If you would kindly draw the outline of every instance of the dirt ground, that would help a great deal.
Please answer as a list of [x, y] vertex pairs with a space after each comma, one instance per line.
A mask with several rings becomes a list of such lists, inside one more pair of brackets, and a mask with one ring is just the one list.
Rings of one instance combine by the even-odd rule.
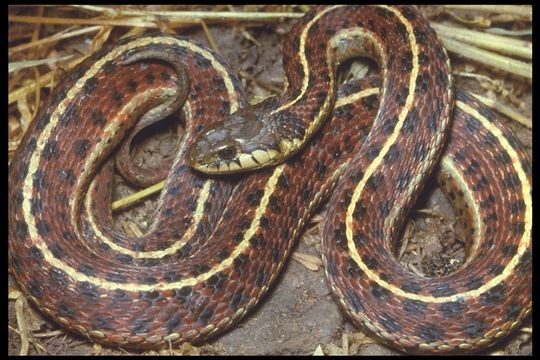
[[[320, 261], [321, 253], [319, 227], [325, 211], [324, 205], [312, 220], [277, 281], [262, 301], [240, 324], [206, 344], [198, 347], [187, 345], [160, 353], [188, 354], [305, 355], [321, 352], [325, 354], [394, 355], [399, 353], [369, 337], [351, 323], [340, 310], [328, 287]], [[454, 232], [454, 213], [444, 195], [433, 180], [411, 215], [407, 237], [398, 248], [400, 260], [409, 269], [431, 276], [439, 276], [455, 270], [465, 259], [465, 245]], [[244, 71], [260, 81], [281, 90], [284, 77], [281, 65], [281, 40], [294, 21], [285, 21], [253, 27], [229, 26], [210, 26], [209, 31], [222, 55], [237, 71]], [[65, 333], [58, 325], [42, 316], [31, 306], [10, 301], [8, 307], [8, 351], [10, 355], [19, 354], [21, 346], [16, 306], [20, 306], [33, 340], [28, 354], [74, 355], [89, 354], [127, 354], [136, 352], [102, 347], [76, 335]], [[159, 163], [163, 157], [174, 156], [175, 124], [162, 124], [154, 129], [149, 136], [138, 143], [135, 150], [135, 161], [148, 164]], [[509, 338], [482, 354], [507, 354], [526, 355], [532, 353], [532, 325], [530, 319]], [[149, 217], [157, 196], [153, 196], [128, 210], [120, 212], [116, 218], [120, 229], [127, 223], [134, 223], [142, 232], [149, 224]], [[451, 55], [454, 72], [467, 72], [483, 74], [496, 79], [508, 79], [508, 75], [456, 57]], [[532, 97], [531, 84], [527, 83], [520, 88], [520, 95], [514, 103], [505, 98], [499, 100], [530, 118], [532, 114]], [[244, 80], [250, 99], [256, 101], [275, 94], [254, 82]], [[519, 124], [509, 121], [509, 125], [531, 154], [532, 132]], [[491, 91], [474, 79], [457, 76], [457, 86], [482, 94]], [[133, 192], [119, 177], [115, 197], [120, 198]], [[199, 29], [183, 33], [196, 40], [207, 43], [207, 35]], [[509, 92], [519, 79], [511, 78], [500, 86]], [[10, 294], [16, 294], [17, 286], [10, 273], [8, 286]], [[437, 13], [431, 7], [421, 8], [427, 14]], [[430, 19], [439, 20], [434, 14]]]

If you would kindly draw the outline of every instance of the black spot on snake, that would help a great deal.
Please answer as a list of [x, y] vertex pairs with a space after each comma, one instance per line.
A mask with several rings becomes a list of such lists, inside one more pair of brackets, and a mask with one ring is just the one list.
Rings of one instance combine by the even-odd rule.
[[286, 190], [287, 189], [290, 187], [290, 181], [288, 177], [284, 174], [283, 173], [278, 177], [278, 181], [277, 183], [280, 189]]
[[523, 222], [519, 221], [518, 222], [514, 222], [510, 224], [510, 228], [515, 235], [520, 236], [524, 233], [525, 229], [525, 225]]
[[417, 300], [404, 299], [402, 302], [403, 308], [405, 311], [415, 316], [423, 316], [426, 309], [427, 309], [427, 305], [425, 302]]
[[483, 285], [484, 281], [483, 277], [471, 276], [464, 285], [468, 290], [471, 290], [476, 289], [482, 285]]
[[90, 141], [87, 139], [83, 139], [81, 140], [77, 140], [74, 144], [74, 150], [77, 155], [82, 159], [84, 159], [85, 158], [90, 147]]
[[41, 284], [36, 280], [31, 280], [29, 283], [29, 290], [31, 295], [37, 298], [41, 298], [43, 295], [43, 289]]
[[509, 304], [508, 308], [504, 316], [504, 318], [508, 321], [516, 320], [520, 314], [522, 312], [523, 308], [521, 305], [514, 302], [510, 303], [512, 304]]
[[384, 175], [380, 172], [376, 172], [372, 174], [372, 176], [367, 180], [366, 184], [366, 188], [370, 190], [371, 191], [376, 191], [379, 187], [384, 179]]
[[417, 142], [419, 143], [415, 144], [413, 155], [414, 160], [420, 162], [424, 161], [426, 158], [429, 150], [427, 145], [426, 144], [422, 142]]
[[496, 165], [500, 165], [500, 166], [504, 165], [508, 165], [510, 164], [512, 160], [509, 154], [505, 150], [501, 150], [496, 156], [495, 154], [494, 160]]
[[364, 234], [360, 232], [357, 232], [357, 233], [353, 235], [353, 241], [358, 249], [366, 245], [366, 238]]
[[169, 333], [174, 332], [174, 330], [178, 329], [182, 324], [182, 319], [180, 315], [176, 314], [174, 314], [167, 320], [165, 325]]
[[102, 68], [105, 73], [110, 73], [116, 69], [116, 65], [114, 61], [113, 60], [109, 60], [104, 64]]
[[394, 117], [390, 117], [387, 121], [386, 120], [382, 128], [382, 133], [386, 136], [390, 136], [394, 130], [398, 120], [396, 116], [392, 116]]
[[213, 317], [214, 313], [212, 309], [206, 308], [200, 315], [198, 319], [198, 322], [202, 324], [207, 324], [210, 320]]
[[510, 205], [510, 212], [515, 215], [520, 213], [525, 210], [525, 202], [521, 199], [514, 202]]
[[79, 291], [87, 300], [91, 300], [94, 301], [98, 299], [99, 299], [100, 295], [98, 291], [98, 287], [97, 286], [85, 281], [78, 283], [78, 287]]
[[86, 95], [90, 95], [94, 90], [97, 86], [97, 78], [93, 76], [86, 80], [85, 84], [83, 86], [82, 90]]
[[409, 183], [411, 178], [410, 173], [406, 172], [408, 173], [401, 174], [397, 179], [397, 182], [396, 187], [398, 191], [402, 191], [406, 189]]
[[407, 20], [412, 21], [416, 20], [417, 16], [417, 15], [414, 10], [413, 10], [409, 8], [404, 8], [402, 11], [403, 16], [407, 19]]
[[78, 268], [78, 271], [88, 276], [96, 276], [97, 274], [97, 273], [93, 267], [89, 265], [85, 264], [81, 264]]
[[249, 193], [246, 197], [246, 202], [251, 206], [258, 206], [262, 197], [264, 194], [264, 190], [262, 189], [257, 189], [253, 192]]
[[512, 173], [508, 175], [504, 178], [504, 180], [505, 186], [513, 189], [517, 188], [521, 186], [521, 181], [516, 173]]
[[259, 225], [261, 228], [269, 229], [270, 227], [270, 221], [268, 217], [264, 216], [263, 216], [260, 218]]
[[370, 161], [373, 161], [379, 154], [382, 147], [382, 145], [378, 143], [377, 143], [370, 146], [365, 153], [366, 154], [366, 158]]
[[39, 169], [34, 172], [33, 177], [34, 186], [35, 186], [37, 190], [42, 190], [46, 188], [47, 184], [45, 180], [46, 176], [46, 174], [44, 170], [43, 169]]
[[382, 287], [378, 284], [372, 281], [370, 281], [370, 292], [374, 298], [381, 300], [385, 300], [389, 299], [391, 295], [390, 291]]
[[52, 267], [50, 270], [49, 276], [51, 280], [57, 288], [62, 288], [66, 287], [69, 283], [68, 278], [68, 276], [66, 272], [56, 267]]
[[156, 76], [151, 73], [148, 73], [145, 77], [146, 82], [149, 84], [153, 84], [155, 80]]
[[269, 206], [272, 212], [272, 213], [277, 214], [281, 213], [281, 208], [280, 201], [279, 197], [278, 197], [274, 195], [270, 195], [269, 200]]
[[418, 283], [414, 282], [409, 282], [402, 284], [400, 287], [403, 291], [412, 293], [417, 294], [422, 290], [421, 286]]
[[466, 323], [463, 327], [463, 331], [471, 337], [474, 338], [484, 337], [483, 336], [489, 329], [489, 325], [477, 319], [473, 319]]
[[113, 326], [112, 326], [114, 319], [112, 316], [108, 315], [99, 315], [101, 316], [96, 316], [92, 321], [95, 328], [105, 330], [113, 330]]
[[216, 291], [218, 291], [222, 289], [228, 277], [226, 274], [221, 271], [213, 275], [206, 281], [206, 285], [209, 287], [213, 287]]
[[351, 307], [356, 312], [364, 312], [365, 309], [362, 303], [362, 301], [355, 292], [350, 289], [346, 289], [344, 294], [347, 301]]
[[213, 77], [212, 81], [215, 87], [218, 91], [225, 91], [226, 89], [225, 83], [223, 79], [219, 75], [218, 77], [217, 75]]
[[42, 212], [43, 208], [43, 203], [41, 199], [39, 198], [32, 198], [31, 201], [31, 213], [33, 216], [37, 216]]
[[468, 307], [466, 303], [465, 304], [463, 300], [457, 300], [459, 301], [448, 302], [440, 304], [439, 307], [440, 311], [447, 317], [456, 317], [461, 318], [463, 315], [468, 309]]
[[406, 51], [401, 58], [401, 71], [405, 73], [407, 73], [411, 72], [413, 66], [412, 61], [412, 54], [410, 51]]
[[60, 303], [58, 307], [58, 311], [60, 315], [60, 316], [68, 318], [73, 318], [75, 314], [75, 311], [67, 305], [64, 303]]
[[136, 334], [149, 332], [148, 322], [150, 321], [146, 320], [137, 319], [135, 320], [134, 320], [131, 327], [131, 331]]
[[193, 270], [190, 272], [194, 275], [192, 276], [197, 276], [203, 273], [209, 272], [210, 268], [208, 265], [204, 264], [196, 264], [193, 266]]
[[392, 144], [388, 150], [389, 151], [385, 154], [384, 159], [386, 163], [391, 164], [393, 163], [400, 158], [399, 146], [395, 144]]
[[267, 274], [266, 271], [262, 270], [260, 270], [257, 274], [256, 276], [255, 283], [257, 287], [262, 287], [265, 282], [267, 278]]
[[76, 178], [72, 170], [70, 169], [57, 169], [56, 171], [58, 175], [61, 179], [62, 180], [66, 182], [70, 185], [74, 185]]
[[132, 79], [130, 79], [127, 84], [128, 84], [128, 88], [130, 92], [135, 92], [138, 86], [138, 82]]
[[366, 208], [361, 200], [356, 205], [353, 213], [353, 217], [355, 220], [359, 220], [364, 216], [366, 212]]
[[444, 330], [437, 325], [435, 324], [431, 324], [429, 325], [423, 325], [418, 329], [417, 334], [420, 337], [425, 341], [429, 343], [429, 342], [440, 341], [444, 338]]
[[124, 97], [124, 96], [121, 92], [116, 89], [114, 89], [113, 92], [113, 99], [120, 105], [122, 104]]
[[233, 261], [234, 266], [236, 271], [242, 273], [242, 269], [244, 265], [249, 263], [250, 261], [248, 257], [244, 254], [240, 254], [240, 255], [236, 257]]
[[255, 248], [259, 248], [259, 247], [263, 248], [266, 244], [266, 239], [261, 235], [253, 235], [250, 239], [249, 241], [252, 247]]
[[36, 226], [38, 233], [41, 237], [46, 237], [49, 235], [51, 227], [50, 228], [50, 224], [42, 219], [41, 219], [36, 222]]
[[466, 131], [473, 135], [477, 133], [480, 126], [480, 124], [479, 120], [472, 116], [468, 116], [466, 122]]
[[378, 268], [379, 264], [376, 258], [372, 256], [365, 254], [363, 254], [361, 258], [363, 263], [365, 264], [368, 269], [374, 270]]
[[109, 273], [105, 274], [105, 279], [108, 281], [115, 283], [127, 283], [127, 277], [124, 275], [123, 275], [116, 273]]
[[234, 310], [236, 311], [239, 307], [244, 301], [243, 289], [240, 289], [232, 296], [230, 301], [229, 303], [229, 307]]
[[429, 292], [435, 297], [442, 297], [454, 295], [457, 291], [449, 285], [445, 283], [441, 283], [441, 284], [436, 285], [436, 287]]
[[396, 332], [401, 330], [402, 329], [402, 325], [395, 318], [388, 314], [380, 314], [377, 316], [381, 324], [390, 332]]
[[483, 293], [480, 298], [481, 298], [482, 303], [486, 304], [487, 305], [494, 305], [498, 303], [503, 300], [506, 295], [506, 287], [504, 283], [500, 283], [489, 290]]
[[65, 256], [65, 253], [63, 249], [57, 244], [51, 244], [49, 247], [50, 252], [51, 252], [54, 257], [60, 260], [61, 259]]

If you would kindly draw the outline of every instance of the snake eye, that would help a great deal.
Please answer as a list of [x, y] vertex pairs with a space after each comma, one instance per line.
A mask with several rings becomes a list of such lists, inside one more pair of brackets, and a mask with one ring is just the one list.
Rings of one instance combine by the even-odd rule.
[[225, 160], [229, 160], [233, 158], [236, 154], [236, 150], [234, 147], [228, 146], [218, 151], [218, 155], [221, 159]]

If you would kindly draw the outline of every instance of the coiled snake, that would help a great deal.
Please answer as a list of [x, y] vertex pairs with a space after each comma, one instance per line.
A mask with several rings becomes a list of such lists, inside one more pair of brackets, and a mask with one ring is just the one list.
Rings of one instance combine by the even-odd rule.
[[[531, 164], [520, 144], [495, 115], [459, 90], [454, 99], [448, 59], [433, 30], [413, 7], [333, 6], [313, 8], [289, 32], [283, 48], [288, 87], [283, 95], [246, 108], [238, 81], [225, 62], [205, 47], [175, 36], [155, 34], [123, 39], [114, 47], [102, 49], [72, 71], [57, 89], [28, 130], [9, 169], [9, 264], [21, 288], [43, 311], [65, 327], [106, 344], [144, 348], [204, 340], [233, 325], [253, 307], [273, 283], [310, 214], [332, 192], [323, 235], [325, 273], [334, 294], [353, 321], [399, 349], [416, 352], [463, 351], [485, 347], [515, 328], [531, 311]], [[131, 238], [113, 228], [110, 204], [111, 153], [141, 115], [145, 124], [172, 112], [185, 100], [186, 131], [160, 197], [153, 225], [145, 236]], [[454, 273], [440, 278], [422, 278], [400, 267], [390, 248], [444, 147], [441, 182], [452, 202], [465, 205], [464, 215], [471, 239], [468, 262]], [[381, 67], [381, 103], [377, 108], [378, 84], [373, 80], [345, 85], [337, 96], [336, 64], [356, 54], [374, 57]], [[245, 176], [208, 176], [202, 173], [236, 172], [270, 166]]]

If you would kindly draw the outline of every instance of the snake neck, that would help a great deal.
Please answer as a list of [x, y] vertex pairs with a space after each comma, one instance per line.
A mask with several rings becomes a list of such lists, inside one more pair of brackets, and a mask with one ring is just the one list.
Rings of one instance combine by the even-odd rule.
[[[377, 118], [393, 119], [396, 124], [404, 123], [404, 118], [415, 105], [424, 111], [441, 112], [440, 108], [433, 108], [437, 97], [446, 96], [437, 92], [429, 93], [428, 88], [449, 88], [449, 69], [446, 55], [442, 47], [438, 47], [432, 59], [422, 52], [427, 30], [431, 31], [416, 10], [410, 7], [397, 8], [385, 6], [337, 6], [317, 7], [308, 12], [300, 22], [293, 26], [285, 39], [283, 64], [288, 84], [287, 89], [282, 96], [271, 98], [233, 114], [223, 122], [202, 133], [192, 150], [192, 166], [203, 172], [212, 173], [242, 172], [274, 165], [289, 159], [309, 141], [321, 126], [334, 107], [336, 90], [336, 72], [340, 63], [353, 57], [371, 57], [378, 63], [383, 80], [382, 99]], [[420, 74], [428, 66], [440, 68], [439, 84]], [[421, 98], [415, 95], [418, 82], [426, 94]], [[435, 127], [446, 127], [446, 123], [442, 122]]]

